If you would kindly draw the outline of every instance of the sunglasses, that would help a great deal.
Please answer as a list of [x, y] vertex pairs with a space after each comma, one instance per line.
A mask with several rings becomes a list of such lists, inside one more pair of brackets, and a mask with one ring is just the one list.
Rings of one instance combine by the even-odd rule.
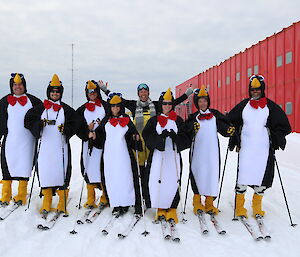
[[259, 88], [252, 88], [250, 89], [251, 93], [253, 91], [261, 91], [261, 89]]
[[256, 78], [260, 81], [264, 81], [264, 77], [261, 75], [254, 75], [250, 77], [250, 82], [252, 82], [254, 78]]
[[91, 93], [95, 93], [97, 91], [94, 89], [87, 89], [88, 93], [90, 94]]
[[148, 91], [149, 91], [149, 89], [148, 85], [143, 83], [143, 84], [138, 85], [137, 89], [138, 91], [144, 89]]
[[121, 107], [121, 104], [111, 104], [111, 107]]
[[54, 90], [56, 89], [49, 91], [52, 93], [60, 93], [60, 90]]
[[172, 102], [162, 102], [162, 105], [172, 105]]

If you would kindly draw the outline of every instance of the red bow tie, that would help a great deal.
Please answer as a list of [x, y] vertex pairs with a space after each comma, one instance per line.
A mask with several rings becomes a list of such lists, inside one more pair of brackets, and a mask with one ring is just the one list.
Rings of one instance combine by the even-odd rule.
[[51, 108], [53, 105], [53, 110], [57, 112], [58, 111], [62, 108], [62, 106], [58, 104], [52, 102], [48, 100], [44, 100], [44, 106], [46, 110], [47, 108], [47, 110]]
[[27, 96], [16, 97], [12, 95], [9, 95], [7, 98], [8, 103], [13, 106], [17, 103], [15, 102], [19, 102], [20, 105], [24, 106], [27, 102]]
[[214, 117], [215, 116], [211, 113], [205, 114], [201, 114], [201, 112], [198, 116], [198, 119], [201, 120], [208, 120]]
[[101, 100], [100, 99], [96, 99], [96, 101], [94, 102], [89, 102], [85, 104], [86, 109], [92, 112], [93, 111], [95, 110], [95, 106], [99, 106], [100, 108], [101, 104]]
[[262, 109], [266, 106], [267, 102], [267, 101], [266, 97], [262, 97], [264, 98], [260, 98], [259, 100], [255, 100], [251, 99], [250, 102], [250, 104], [253, 108], [258, 109], [258, 107], [261, 107]]
[[120, 123], [120, 126], [124, 127], [129, 123], [130, 119], [129, 117], [120, 117], [118, 118], [112, 118], [109, 120], [112, 126], [116, 127], [118, 123], [119, 125]]
[[169, 117], [161, 116], [163, 115], [158, 116], [158, 118], [157, 119], [160, 125], [160, 126], [164, 128], [166, 125], [168, 121], [168, 119], [173, 120], [175, 121], [177, 118], [177, 114], [173, 111], [171, 111], [168, 116]]

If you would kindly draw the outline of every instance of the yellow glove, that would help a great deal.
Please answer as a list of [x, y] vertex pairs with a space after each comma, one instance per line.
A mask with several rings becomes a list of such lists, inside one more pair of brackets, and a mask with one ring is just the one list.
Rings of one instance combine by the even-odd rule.
[[63, 133], [64, 131], [64, 124], [62, 124], [58, 126], [58, 128], [59, 132]]
[[200, 128], [200, 124], [198, 122], [194, 122], [194, 132], [197, 133]]
[[233, 136], [235, 132], [235, 127], [231, 126], [229, 128], [228, 126], [227, 133], [231, 136]]

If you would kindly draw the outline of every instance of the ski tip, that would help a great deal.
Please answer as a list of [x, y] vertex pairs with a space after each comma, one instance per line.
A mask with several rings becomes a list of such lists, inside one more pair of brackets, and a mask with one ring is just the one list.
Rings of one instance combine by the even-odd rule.
[[81, 221], [83, 220], [77, 220], [77, 224], [80, 225], [85, 224]]
[[174, 238], [173, 241], [179, 243], [180, 242], [180, 238]]
[[166, 240], [170, 240], [171, 239], [171, 235], [167, 235], [163, 238]]
[[44, 229], [42, 230], [49, 230], [50, 228], [46, 226], [42, 228]]
[[225, 235], [227, 233], [225, 232], [227, 231], [223, 230], [218, 233], [221, 235]]
[[268, 235], [264, 237], [265, 242], [266, 241], [270, 241], [271, 239], [271, 237], [272, 236]]
[[260, 241], [264, 239], [262, 236], [257, 236], [259, 237], [255, 238], [255, 241]]
[[210, 232], [208, 230], [203, 230], [202, 234], [206, 235]]
[[93, 222], [89, 219], [84, 220], [87, 222], [85, 223], [91, 224]]
[[108, 231], [104, 229], [103, 231], [102, 229], [102, 234], [106, 236], [107, 234], [108, 236]]
[[74, 234], [72, 235], [79, 233], [77, 231], [73, 230], [68, 233], [72, 234]]
[[0, 219], [0, 221], [3, 221], [4, 220], [1, 216]]
[[39, 229], [43, 229], [44, 228], [42, 224], [38, 224], [37, 227]]
[[120, 239], [124, 239], [126, 236], [122, 234], [118, 234], [118, 238]]

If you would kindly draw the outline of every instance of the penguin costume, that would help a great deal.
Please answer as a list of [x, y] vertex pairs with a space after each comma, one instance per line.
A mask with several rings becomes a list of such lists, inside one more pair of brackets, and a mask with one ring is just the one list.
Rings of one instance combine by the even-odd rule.
[[68, 196], [69, 188], [68, 190], [71, 174], [71, 150], [69, 140], [76, 132], [79, 120], [75, 111], [61, 100], [64, 88], [61, 82], [55, 73], [47, 88], [47, 99], [41, 104], [29, 110], [25, 117], [25, 127], [30, 130], [34, 137], [41, 139], [37, 160], [37, 167], [39, 183], [41, 188], [41, 195], [44, 196], [42, 207], [40, 211], [44, 213], [51, 211], [52, 197], [57, 192], [59, 200], [56, 210], [62, 212], [66, 212], [66, 203]]
[[9, 84], [11, 93], [7, 95], [0, 100], [0, 138], [2, 138], [1, 157], [2, 183], [2, 197], [0, 201], [1, 206], [5, 206], [9, 204], [12, 196], [12, 180], [19, 180], [18, 190], [18, 194], [13, 198], [14, 202], [20, 204], [26, 204], [27, 188], [28, 181], [30, 177], [34, 162], [34, 157], [36, 146], [36, 140], [29, 131], [24, 126], [24, 118], [27, 111], [31, 108], [36, 106], [42, 102], [34, 96], [27, 93], [26, 81], [23, 75], [24, 74], [12, 73]]
[[[213, 206], [214, 199], [218, 196], [219, 188], [220, 166], [220, 149], [218, 137], [218, 133], [226, 137], [233, 136], [235, 129], [230, 123], [226, 116], [217, 110], [210, 108], [210, 98], [205, 86], [203, 85], [201, 88], [194, 91], [194, 104], [198, 110], [198, 111], [190, 115], [188, 119], [185, 122], [184, 130], [188, 135], [191, 143], [190, 156], [190, 176], [192, 189], [194, 193], [193, 201], [194, 213], [196, 214], [200, 211], [204, 211], [208, 213], [218, 214], [219, 210]], [[205, 206], [201, 202], [201, 196], [205, 196]]]
[[263, 76], [259, 75], [254, 75], [250, 78], [249, 89], [249, 98], [245, 99], [238, 104], [229, 112], [228, 117], [237, 130], [237, 135], [230, 140], [230, 150], [233, 150], [235, 146], [239, 152], [237, 183], [236, 188], [235, 215], [247, 217], [247, 210], [244, 208], [245, 194], [247, 186], [253, 187], [254, 191], [252, 202], [253, 216], [264, 216], [265, 212], [262, 209], [262, 200], [265, 190], [272, 186], [274, 175], [274, 158], [275, 150], [280, 148], [284, 150], [286, 143], [285, 137], [292, 131], [287, 117], [283, 110], [276, 103], [265, 97], [265, 84]]
[[113, 93], [108, 100], [108, 102], [110, 107], [108, 112], [99, 125], [96, 130], [96, 139], [97, 143], [103, 150], [101, 161], [101, 182], [110, 207], [113, 207], [113, 215], [121, 215], [127, 212], [130, 206], [135, 206], [135, 214], [141, 214], [141, 203], [138, 178], [137, 163], [133, 153], [132, 149], [136, 149], [141, 150], [141, 142], [138, 137], [138, 133], [134, 125], [127, 114], [125, 114], [125, 109], [122, 102], [121, 94], [117, 93]]
[[[100, 89], [96, 81], [92, 80], [86, 81], [85, 91], [87, 102], [78, 108], [76, 111], [78, 115], [81, 119], [80, 127], [77, 132], [77, 136], [82, 140], [82, 147], [80, 164], [81, 168], [81, 172], [87, 184], [87, 201], [84, 206], [87, 208], [93, 208], [98, 206], [95, 203], [96, 198], [95, 191], [96, 188], [101, 188], [100, 162], [102, 155], [102, 149], [96, 145], [98, 143], [92, 137], [96, 128], [97, 128], [101, 121], [105, 116], [109, 107], [107, 102], [103, 101], [100, 93]], [[107, 201], [103, 193], [100, 199], [100, 205], [106, 205]]]
[[176, 224], [178, 221], [176, 210], [180, 200], [179, 190], [182, 168], [182, 162], [180, 152], [188, 147], [188, 140], [186, 136], [181, 130], [184, 121], [174, 111], [174, 100], [170, 88], [167, 91], [162, 93], [159, 100], [161, 112], [158, 116], [150, 118], [145, 127], [142, 134], [146, 144], [150, 152], [146, 168], [146, 176], [147, 188], [145, 198], [147, 207], [152, 208], [158, 208], [156, 219], [160, 220], [164, 219], [168, 221], [174, 220]]

